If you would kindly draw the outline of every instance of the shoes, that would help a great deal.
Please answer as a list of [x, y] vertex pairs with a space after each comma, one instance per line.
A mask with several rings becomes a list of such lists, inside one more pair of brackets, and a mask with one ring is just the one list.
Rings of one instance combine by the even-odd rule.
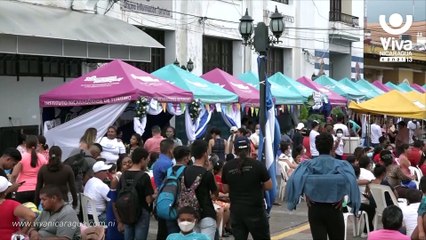
[[273, 205], [279, 206], [283, 205], [278, 202], [274, 202]]
[[360, 237], [363, 238], [367, 238], [368, 234], [366, 233], [362, 233]]
[[230, 234], [225, 231], [225, 232], [222, 233], [222, 237], [226, 237], [224, 238], [230, 237]]

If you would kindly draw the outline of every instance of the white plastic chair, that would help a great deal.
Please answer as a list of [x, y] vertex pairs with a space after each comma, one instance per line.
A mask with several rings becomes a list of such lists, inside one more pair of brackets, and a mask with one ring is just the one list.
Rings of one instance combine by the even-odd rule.
[[100, 226], [100, 222], [98, 218], [98, 214], [96, 211], [96, 205], [94, 201], [83, 193], [81, 193], [80, 196], [81, 197], [82, 213], [83, 217], [84, 225], [89, 226], [88, 207], [89, 205], [94, 214], [92, 214], [94, 223], [95, 223], [95, 226]]
[[394, 205], [399, 206], [405, 203], [399, 203], [390, 187], [385, 185], [373, 184], [369, 184], [370, 191], [375, 201], [376, 205], [376, 213], [374, 219], [374, 230], [377, 230], [378, 222], [380, 217], [381, 219], [383, 211], [386, 207], [387, 207], [385, 195], [386, 191], [390, 196]]
[[[364, 228], [364, 224], [366, 226], [367, 230], [367, 235], [370, 231], [368, 219], [368, 214], [364, 211], [359, 211], [358, 214], [359, 217], [357, 217], [352, 213], [352, 209], [348, 206], [347, 205], [348, 212], [344, 214], [345, 234], [345, 240], [347, 239], [347, 229], [349, 216], [353, 218], [352, 224], [353, 222], [353, 235], [354, 237], [359, 236], [362, 234], [361, 229], [363, 232]], [[349, 197], [345, 196], [345, 200], [347, 201]], [[362, 230], [361, 228], [362, 225]]]
[[421, 182], [420, 181], [420, 180], [423, 175], [420, 169], [416, 167], [410, 166], [409, 165], [409, 169], [411, 174], [416, 176], [416, 180], [413, 181]]
[[281, 180], [279, 188], [279, 196], [278, 196], [281, 201], [283, 201], [285, 196], [285, 190], [288, 179], [288, 176], [287, 171], [289, 168], [288, 164], [282, 161], [277, 161], [280, 166], [280, 172]]

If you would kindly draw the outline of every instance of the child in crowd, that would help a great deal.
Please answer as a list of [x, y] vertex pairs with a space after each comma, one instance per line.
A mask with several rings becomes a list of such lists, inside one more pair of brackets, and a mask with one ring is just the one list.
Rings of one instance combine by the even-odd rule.
[[179, 233], [175, 233], [171, 234], [167, 237], [167, 240], [186, 240], [184, 239], [191, 240], [209, 240], [209, 238], [205, 235], [201, 233], [197, 233], [193, 230], [197, 222], [198, 216], [197, 212], [191, 207], [187, 206], [189, 207], [184, 207], [178, 210], [178, 225], [181, 231]]

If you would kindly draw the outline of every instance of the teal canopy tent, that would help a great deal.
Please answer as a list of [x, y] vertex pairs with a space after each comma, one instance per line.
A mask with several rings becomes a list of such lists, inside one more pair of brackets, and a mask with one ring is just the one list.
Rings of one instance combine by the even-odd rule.
[[341, 83], [353, 89], [355, 89], [362, 93], [368, 99], [375, 98], [373, 97], [377, 96], [372, 90], [365, 88], [362, 86], [357, 85], [356, 83], [351, 80], [347, 78], [345, 78], [339, 81], [339, 83]]
[[426, 85], [425, 83], [422, 87], [425, 89], [426, 89]]
[[229, 103], [238, 102], [238, 96], [235, 94], [219, 86], [201, 78], [183, 69], [172, 64], [169, 64], [160, 69], [159, 69], [151, 74], [159, 78], [167, 81], [182, 89], [192, 92], [195, 98], [206, 104], [223, 103]]
[[340, 83], [333, 79], [327, 76], [323, 75], [319, 77], [313, 81], [331, 90], [348, 99], [353, 100], [362, 100], [365, 98], [364, 94], [341, 83]]
[[357, 87], [358, 86], [359, 86], [363, 87], [367, 89], [370, 89], [373, 95], [378, 96], [385, 93], [384, 91], [378, 88], [371, 83], [364, 79], [361, 79], [356, 82]]
[[385, 85], [394, 90], [397, 90], [401, 92], [409, 92], [407, 91], [406, 90], [391, 82], [387, 82], [386, 84], [385, 82]]
[[[295, 92], [288, 89], [287, 87], [272, 81], [269, 81], [271, 85], [271, 91], [277, 105], [286, 104], [303, 104], [305, 100], [303, 96]], [[237, 78], [259, 89], [259, 82], [258, 78], [255, 74], [251, 72], [247, 72], [247, 73], [242, 74]]]
[[280, 72], [278, 72], [268, 78], [271, 82], [277, 83], [278, 85], [286, 87], [286, 88], [292, 92], [299, 94], [303, 98], [303, 102], [307, 101], [308, 97], [312, 95], [314, 91], [315, 90], [313, 90], [283, 74]]
[[408, 92], [413, 91], [417, 91], [417, 90], [411, 87], [408, 83], [404, 82], [401, 83], [397, 86]]

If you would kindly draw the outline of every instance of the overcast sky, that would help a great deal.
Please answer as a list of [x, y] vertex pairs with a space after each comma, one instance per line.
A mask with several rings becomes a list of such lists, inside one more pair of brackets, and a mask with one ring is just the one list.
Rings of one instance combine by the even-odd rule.
[[413, 15], [413, 2], [414, 4], [414, 21], [426, 21], [426, 0], [366, 0], [367, 8], [367, 12], [368, 22], [373, 23], [378, 22], [379, 15], [383, 14], [387, 16], [386, 19], [393, 13], [398, 13], [403, 16], [408, 15]]

